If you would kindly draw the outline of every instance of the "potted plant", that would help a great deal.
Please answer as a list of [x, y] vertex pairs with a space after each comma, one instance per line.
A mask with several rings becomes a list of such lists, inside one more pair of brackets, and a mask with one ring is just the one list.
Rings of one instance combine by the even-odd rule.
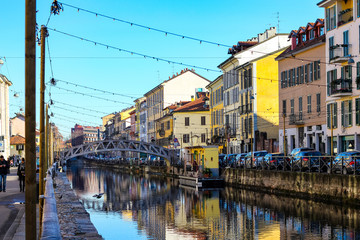
[[203, 172], [203, 176], [207, 178], [210, 177], [211, 177], [212, 173], [210, 169], [209, 168], [205, 168]]

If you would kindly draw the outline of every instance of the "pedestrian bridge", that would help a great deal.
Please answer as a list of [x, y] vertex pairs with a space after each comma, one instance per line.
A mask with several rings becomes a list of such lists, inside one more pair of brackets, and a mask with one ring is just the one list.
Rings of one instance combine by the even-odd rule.
[[89, 154], [118, 151], [121, 152], [135, 152], [144, 153], [157, 156], [162, 157], [170, 161], [177, 155], [173, 155], [173, 151], [163, 147], [150, 143], [140, 141], [128, 140], [102, 140], [104, 141], [91, 142], [91, 143], [75, 146], [71, 148], [63, 149], [60, 153], [61, 160], [68, 160], [75, 157], [83, 156]]

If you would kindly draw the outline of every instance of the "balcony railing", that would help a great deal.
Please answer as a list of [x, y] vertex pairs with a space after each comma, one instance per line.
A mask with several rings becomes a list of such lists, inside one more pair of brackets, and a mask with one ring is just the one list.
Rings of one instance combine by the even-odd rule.
[[335, 63], [342, 63], [348, 61], [351, 56], [352, 48], [351, 44], [337, 44], [331, 47], [330, 48], [330, 62]]
[[303, 125], [304, 123], [302, 115], [302, 113], [300, 114], [293, 114], [289, 115], [289, 125]]
[[336, 79], [331, 82], [330, 91], [330, 95], [334, 97], [337, 97], [348, 96], [352, 94], [352, 79]]
[[353, 10], [352, 8], [348, 8], [348, 9], [341, 10], [338, 15], [338, 27], [349, 22], [353, 20]]

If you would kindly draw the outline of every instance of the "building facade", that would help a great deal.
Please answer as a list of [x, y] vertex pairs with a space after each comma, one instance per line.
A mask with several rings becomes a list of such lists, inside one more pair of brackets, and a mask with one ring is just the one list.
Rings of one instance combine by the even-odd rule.
[[162, 117], [162, 110], [168, 106], [177, 102], [184, 101], [189, 101], [195, 96], [195, 92], [199, 89], [205, 89], [205, 87], [210, 81], [203, 77], [198, 75], [194, 70], [187, 69], [180, 71], [180, 74], [175, 74], [167, 80], [157, 86], [149, 91], [145, 94], [147, 106], [147, 142], [156, 142], [156, 128], [155, 124], [156, 120]]
[[[317, 19], [314, 23], [307, 23], [306, 27], [301, 27], [297, 30], [294, 30], [288, 35], [292, 45], [276, 58], [279, 65], [279, 104], [280, 108], [279, 115], [280, 122], [279, 131], [279, 151], [289, 153], [295, 148], [304, 147], [312, 148], [325, 154], [325, 145], [326, 139], [325, 135], [326, 129], [326, 118], [324, 117], [326, 109], [326, 71], [325, 66], [321, 63], [325, 57], [325, 46], [324, 19]], [[285, 129], [285, 140], [284, 137], [284, 127]], [[284, 142], [286, 147], [284, 149]]]
[[208, 85], [206, 87], [209, 91], [209, 95], [210, 99], [209, 101], [210, 117], [211, 115], [210, 121], [211, 143], [219, 146], [219, 152], [223, 152], [225, 140], [224, 115], [223, 99], [224, 99], [223, 76], [221, 75]]
[[327, 113], [326, 150], [327, 154], [338, 153], [350, 150], [360, 150], [360, 138], [359, 134], [360, 118], [360, 58], [359, 54], [360, 48], [360, 37], [359, 33], [360, 17], [360, 0], [349, 0], [345, 1], [335, 0], [323, 0], [318, 3], [318, 6], [324, 8], [325, 12], [325, 21], [326, 43], [325, 50], [326, 60], [326, 64], [323, 64], [326, 69], [327, 79], [326, 86], [326, 109]]
[[278, 65], [275, 58], [290, 45], [287, 38], [287, 34], [276, 34], [276, 28], [270, 28], [256, 37], [244, 42], [240, 42], [228, 52], [233, 55], [218, 66], [224, 72], [223, 76], [224, 88], [224, 119], [227, 148], [227, 153], [238, 153], [247, 152], [255, 150], [265, 150], [273, 152], [278, 150], [278, 129], [279, 125], [278, 112]]
[[205, 146], [210, 143], [210, 135], [211, 137], [210, 128], [210, 114], [208, 102], [209, 102], [208, 94], [204, 93], [196, 99], [176, 109], [172, 112], [173, 116], [173, 132], [175, 141], [179, 143], [181, 149], [185, 149], [187, 147], [201, 146]]

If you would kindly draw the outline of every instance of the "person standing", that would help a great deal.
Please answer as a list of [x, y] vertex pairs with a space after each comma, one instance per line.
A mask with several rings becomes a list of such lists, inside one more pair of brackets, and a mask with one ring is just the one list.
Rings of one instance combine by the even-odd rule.
[[7, 161], [5, 160], [3, 155], [1, 155], [0, 158], [0, 192], [2, 191], [6, 192], [6, 179], [9, 169], [9, 165]]
[[25, 160], [26, 159], [22, 158], [20, 164], [18, 166], [17, 174], [19, 178], [19, 180], [20, 192], [24, 192], [25, 184]]

